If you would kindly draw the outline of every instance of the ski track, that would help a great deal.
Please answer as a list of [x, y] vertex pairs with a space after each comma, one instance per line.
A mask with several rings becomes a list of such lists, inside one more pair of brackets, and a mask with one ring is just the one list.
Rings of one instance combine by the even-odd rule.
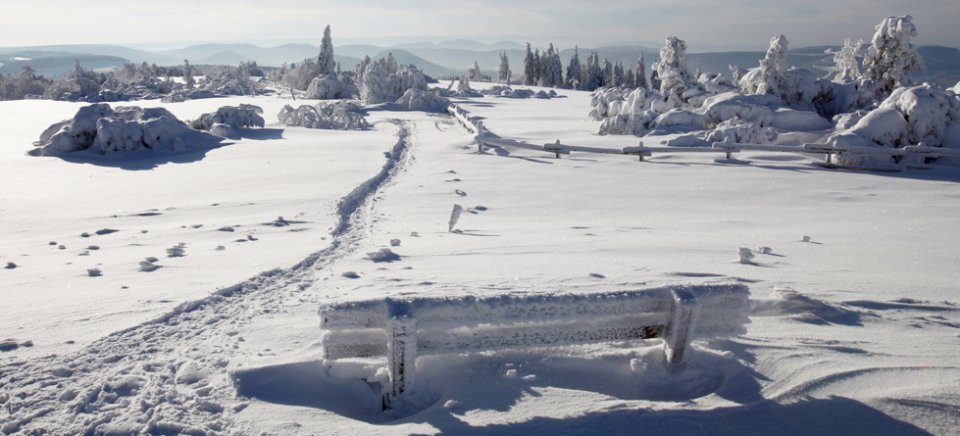
[[411, 161], [415, 127], [410, 121], [391, 120], [398, 128], [398, 142], [385, 154], [386, 162], [380, 171], [341, 199], [337, 207], [339, 222], [333, 231], [330, 246], [309, 256], [291, 268], [266, 271], [242, 283], [221, 289], [203, 299], [184, 303], [157, 319], [111, 334], [74, 353], [46, 356], [26, 361], [8, 361], [0, 364], [0, 432], [36, 434], [181, 434], [246, 433], [255, 430], [232, 416], [247, 406], [248, 402], [236, 396], [229, 372], [233, 362], [249, 356], [252, 351], [242, 349], [241, 328], [258, 317], [284, 311], [285, 302], [302, 300], [315, 279], [316, 271], [353, 252], [368, 230], [376, 194], [402, 172]]

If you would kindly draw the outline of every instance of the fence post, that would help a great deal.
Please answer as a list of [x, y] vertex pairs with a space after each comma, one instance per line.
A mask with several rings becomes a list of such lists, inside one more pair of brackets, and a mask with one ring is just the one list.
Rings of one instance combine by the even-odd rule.
[[389, 380], [389, 385], [382, 394], [382, 408], [386, 410], [393, 407], [397, 398], [412, 388], [414, 380], [417, 351], [416, 319], [402, 313], [407, 311], [402, 307], [390, 307], [386, 324], [388, 340], [387, 361]]
[[557, 144], [557, 148], [555, 150], [555, 157], [556, 159], [560, 159], [561, 155], [559, 145], [560, 145], [560, 141], [558, 138], [555, 143], [556, 146]]
[[484, 146], [482, 137], [484, 136], [485, 127], [484, 126], [483, 121], [478, 121], [477, 126], [477, 133], [475, 138], [478, 148], [478, 152], [483, 153], [483, 147]]
[[[644, 161], [644, 157], [643, 152], [644, 151], [638, 150], [639, 161], [642, 162]], [[643, 141], [639, 141], [639, 143], [638, 147], [642, 148], [643, 146]]]
[[671, 292], [673, 299], [673, 306], [671, 320], [664, 338], [664, 354], [669, 365], [674, 366], [682, 363], [685, 354], [693, 337], [700, 311], [701, 303], [693, 293], [685, 289], [676, 289]]

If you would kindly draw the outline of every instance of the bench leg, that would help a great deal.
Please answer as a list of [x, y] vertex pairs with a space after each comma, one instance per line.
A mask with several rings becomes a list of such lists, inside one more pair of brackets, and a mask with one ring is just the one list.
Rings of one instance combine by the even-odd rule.
[[383, 406], [384, 410], [392, 408], [394, 400], [410, 389], [413, 384], [417, 351], [416, 320], [408, 317], [395, 317], [387, 319], [388, 345], [387, 360], [389, 375], [389, 385], [383, 394]]
[[694, 334], [696, 325], [700, 310], [701, 303], [695, 295], [687, 290], [680, 289], [672, 291], [674, 303], [672, 316], [664, 340], [664, 352], [668, 365], [672, 366], [681, 364]]

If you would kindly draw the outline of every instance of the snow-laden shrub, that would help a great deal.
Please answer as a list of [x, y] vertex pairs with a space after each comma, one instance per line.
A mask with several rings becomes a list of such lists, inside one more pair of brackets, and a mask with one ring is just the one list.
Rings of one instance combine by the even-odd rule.
[[343, 87], [341, 83], [335, 75], [329, 74], [324, 76], [314, 78], [307, 87], [306, 98], [326, 100], [333, 99], [350, 98], [351, 95], [343, 96]]
[[777, 133], [772, 127], [762, 127], [757, 123], [747, 122], [738, 118], [731, 118], [720, 123], [706, 134], [704, 138], [707, 142], [744, 143], [763, 144], [772, 142], [777, 138]]
[[[862, 116], [850, 127], [838, 131], [830, 136], [827, 142], [836, 145], [876, 146], [897, 148], [922, 143], [928, 147], [956, 146], [957, 125], [960, 121], [960, 101], [952, 93], [928, 84], [918, 86], [897, 88], [875, 109]], [[863, 165], [878, 163], [888, 163], [893, 160], [887, 157], [841, 156], [846, 164]], [[852, 122], [853, 115], [847, 120], [838, 120], [844, 124]]]
[[406, 110], [430, 112], [444, 112], [450, 104], [450, 101], [434, 92], [417, 89], [409, 89], [395, 102]]
[[288, 126], [296, 126], [317, 129], [346, 130], [362, 130], [370, 127], [365, 118], [363, 108], [356, 103], [349, 101], [338, 101], [333, 103], [319, 104], [315, 106], [303, 105], [295, 109], [287, 104], [280, 112], [278, 116], [279, 121]]
[[[594, 119], [602, 121], [598, 134], [604, 135], [608, 134], [619, 135], [625, 134], [636, 135], [641, 135], [647, 132], [659, 113], [648, 109], [652, 102], [648, 95], [648, 91], [642, 88], [631, 90], [616, 88], [608, 88], [595, 91], [591, 100], [593, 108], [589, 115]], [[654, 91], [650, 91], [649, 96], [655, 100], [661, 95]]]
[[398, 65], [392, 55], [388, 53], [388, 57], [361, 64], [361, 70], [359, 75], [361, 100], [366, 104], [373, 104], [396, 101], [409, 89], [427, 90], [426, 76], [413, 65]]
[[214, 125], [219, 124], [224, 124], [236, 129], [254, 127], [264, 127], [265, 122], [262, 116], [263, 110], [258, 106], [246, 104], [241, 104], [239, 107], [235, 106], [224, 106], [219, 108], [216, 112], [203, 114], [190, 124], [191, 128], [198, 130], [211, 130]]
[[120, 107], [114, 110], [108, 104], [95, 104], [80, 108], [74, 117], [51, 126], [42, 133], [39, 140], [35, 145], [39, 148], [30, 154], [37, 155], [61, 155], [74, 152], [90, 150], [102, 154], [143, 150], [162, 151], [182, 151], [188, 148], [189, 144], [198, 142], [206, 144], [218, 142], [220, 139], [206, 133], [194, 131], [164, 108]]

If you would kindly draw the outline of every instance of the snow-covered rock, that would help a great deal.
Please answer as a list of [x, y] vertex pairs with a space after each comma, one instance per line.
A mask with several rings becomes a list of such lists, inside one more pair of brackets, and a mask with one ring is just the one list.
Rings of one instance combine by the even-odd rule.
[[160, 108], [121, 107], [114, 109], [105, 103], [82, 107], [73, 118], [53, 125], [44, 131], [31, 154], [39, 156], [60, 155], [68, 153], [90, 150], [102, 154], [145, 150], [175, 152], [185, 151], [192, 143], [207, 144], [219, 142], [221, 139], [203, 132], [194, 131], [168, 111]]
[[362, 130], [370, 127], [364, 116], [364, 111], [357, 103], [348, 101], [338, 101], [330, 104], [319, 104], [315, 106], [303, 105], [295, 109], [289, 105], [284, 106], [278, 115], [279, 122], [288, 126], [295, 126], [318, 129], [349, 130]]

